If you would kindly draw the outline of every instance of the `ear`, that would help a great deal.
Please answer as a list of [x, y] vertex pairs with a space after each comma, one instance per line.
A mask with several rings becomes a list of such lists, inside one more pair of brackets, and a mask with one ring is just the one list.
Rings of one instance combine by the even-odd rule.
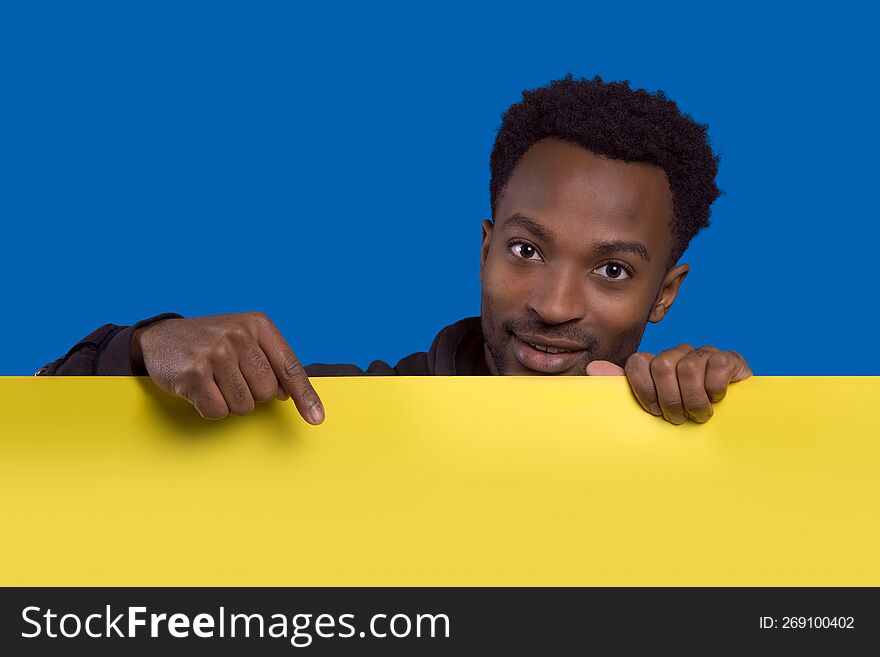
[[486, 219], [482, 221], [482, 238], [480, 258], [480, 268], [481, 274], [487, 258], [488, 256], [494, 226], [491, 220]]
[[659, 292], [649, 315], [649, 321], [652, 323], [658, 323], [663, 319], [675, 300], [682, 283], [690, 270], [689, 265], [685, 264], [680, 264], [669, 270], [665, 276]]

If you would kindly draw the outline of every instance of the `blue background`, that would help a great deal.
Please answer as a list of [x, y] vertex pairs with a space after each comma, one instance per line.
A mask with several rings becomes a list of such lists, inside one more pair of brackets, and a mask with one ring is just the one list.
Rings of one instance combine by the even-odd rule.
[[635, 86], [664, 90], [699, 121], [706, 123], [722, 159], [718, 183], [727, 193], [714, 205], [713, 226], [696, 238], [684, 259], [693, 268], [669, 317], [648, 328], [642, 348], [653, 352], [684, 341], [740, 350], [759, 374], [880, 374], [875, 337], [878, 223], [876, 192], [878, 141], [876, 14], [841, 1], [811, 8], [737, 3], [721, 10], [709, 4], [608, 7], [541, 3], [298, 6], [294, 3], [23, 3], [0, 10], [0, 207], [3, 231], [0, 271], [3, 277], [2, 374], [31, 374], [101, 323], [130, 323], [165, 310], [190, 316], [260, 309], [274, 319], [304, 361], [368, 363], [426, 349], [440, 327], [479, 311], [478, 255], [481, 219], [489, 215], [488, 158], [501, 114], [522, 92], [568, 73], [631, 80]]

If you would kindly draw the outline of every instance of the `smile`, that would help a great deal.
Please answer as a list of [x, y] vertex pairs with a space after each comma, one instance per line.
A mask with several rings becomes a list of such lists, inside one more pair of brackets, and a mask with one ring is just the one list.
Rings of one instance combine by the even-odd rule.
[[552, 354], [565, 353], [569, 353], [577, 350], [572, 350], [557, 348], [546, 345], [535, 344], [524, 340], [524, 342], [533, 348], [539, 351]]
[[513, 354], [517, 361], [528, 370], [542, 374], [559, 374], [571, 369], [581, 360], [585, 350], [583, 346], [570, 341], [562, 340], [545, 340], [539, 336], [521, 335], [513, 334]]

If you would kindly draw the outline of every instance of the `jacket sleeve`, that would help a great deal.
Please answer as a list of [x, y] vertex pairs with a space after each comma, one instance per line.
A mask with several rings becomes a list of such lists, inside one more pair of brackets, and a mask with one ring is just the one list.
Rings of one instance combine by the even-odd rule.
[[104, 325], [83, 338], [62, 357], [46, 365], [36, 372], [36, 376], [131, 376], [135, 374], [132, 370], [130, 357], [132, 336], [136, 330], [160, 320], [182, 317], [173, 313], [165, 313], [141, 321], [131, 326]]

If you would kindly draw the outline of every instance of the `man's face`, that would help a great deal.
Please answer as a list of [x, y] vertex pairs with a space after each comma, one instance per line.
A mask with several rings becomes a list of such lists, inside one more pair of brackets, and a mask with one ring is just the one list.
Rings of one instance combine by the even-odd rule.
[[484, 220], [481, 258], [482, 326], [486, 342], [486, 359], [492, 374], [585, 374], [586, 365], [593, 360], [607, 360], [622, 366], [637, 349], [647, 321], [659, 321], [671, 305], [688, 270], [685, 264], [666, 271], [672, 248], [672, 198], [665, 173], [659, 166], [606, 159], [572, 143], [546, 138], [532, 146], [518, 162], [499, 201], [494, 224]]

